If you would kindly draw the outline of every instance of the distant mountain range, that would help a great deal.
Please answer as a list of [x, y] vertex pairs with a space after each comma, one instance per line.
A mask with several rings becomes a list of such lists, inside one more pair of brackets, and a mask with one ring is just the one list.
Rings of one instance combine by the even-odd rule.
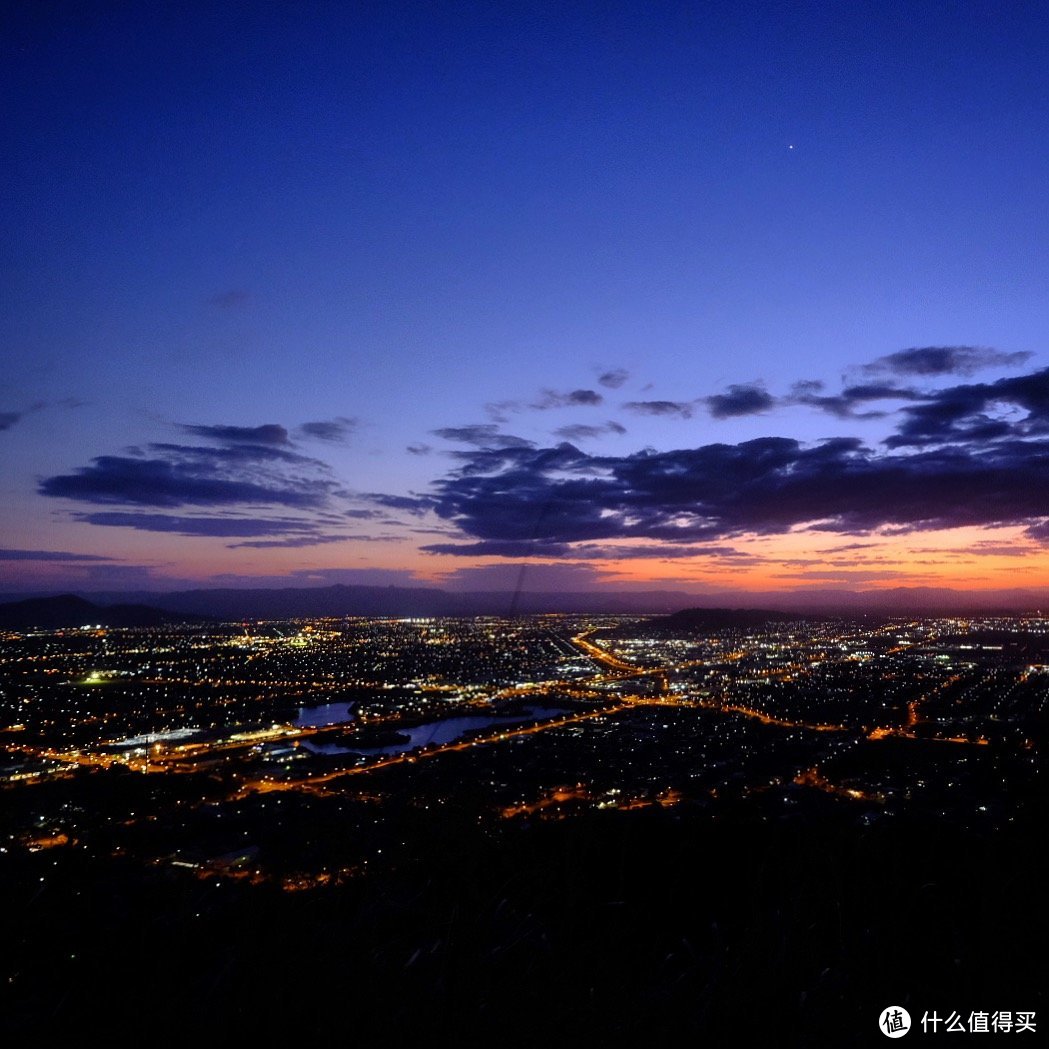
[[494, 591], [457, 592], [434, 589], [337, 585], [315, 588], [250, 589], [201, 589], [171, 592], [112, 592], [17, 599], [18, 595], [7, 595], [11, 602], [0, 605], [0, 628], [81, 626], [87, 624], [118, 626], [147, 626], [202, 618], [225, 620], [337, 617], [350, 615], [412, 617], [535, 614], [542, 613], [668, 614], [685, 608], [691, 616], [701, 609], [716, 610], [768, 617], [799, 615], [886, 615], [1009, 612], [1032, 612], [1049, 607], [1049, 590], [1039, 588], [981, 591], [961, 591], [948, 588], [900, 588], [868, 591], [812, 590], [785, 592], [695, 594], [679, 591], [510, 592]]
[[175, 614], [153, 607], [137, 604], [100, 605], [74, 595], [68, 594], [45, 598], [35, 598], [0, 604], [0, 629], [19, 630], [38, 628], [43, 629], [72, 628], [86, 626], [125, 627], [145, 627], [160, 626], [179, 621], [200, 621], [204, 617]]
[[225, 620], [353, 616], [351, 615], [414, 617], [530, 614], [548, 612], [667, 613], [694, 602], [694, 596], [681, 592], [656, 591], [643, 593], [617, 592], [522, 593], [508, 592], [455, 592], [432, 588], [379, 587], [340, 584], [316, 588], [247, 589], [205, 589], [171, 592], [104, 592], [85, 595], [98, 605], [123, 604], [145, 605], [170, 616], [198, 615]]

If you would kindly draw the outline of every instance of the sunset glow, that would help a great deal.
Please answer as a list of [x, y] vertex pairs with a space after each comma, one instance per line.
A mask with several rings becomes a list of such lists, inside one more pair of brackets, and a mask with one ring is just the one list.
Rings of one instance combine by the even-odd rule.
[[398, 586], [533, 592], [664, 590], [743, 604], [778, 594], [940, 588], [976, 593], [1049, 591], [1049, 362], [1044, 355], [1047, 212], [1042, 205], [1048, 141], [1039, 97], [1045, 27], [989, 13], [968, 20], [898, 19], [889, 9], [726, 16], [627, 6], [605, 13], [562, 13], [556, 21], [330, 9], [315, 20], [278, 7], [237, 19], [217, 8], [197, 20], [147, 10], [79, 16], [75, 24], [24, 14], [5, 54], [5, 136], [15, 159], [1, 206], [10, 248], [4, 268], [0, 593], [143, 592], [208, 587]]

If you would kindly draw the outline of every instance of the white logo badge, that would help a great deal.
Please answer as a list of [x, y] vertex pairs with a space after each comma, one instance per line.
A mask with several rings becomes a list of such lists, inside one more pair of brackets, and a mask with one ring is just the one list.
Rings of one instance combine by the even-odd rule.
[[879, 1017], [879, 1028], [883, 1034], [890, 1038], [897, 1038], [902, 1037], [908, 1033], [911, 1027], [911, 1019], [907, 1010], [900, 1006], [889, 1006], [882, 1011]]

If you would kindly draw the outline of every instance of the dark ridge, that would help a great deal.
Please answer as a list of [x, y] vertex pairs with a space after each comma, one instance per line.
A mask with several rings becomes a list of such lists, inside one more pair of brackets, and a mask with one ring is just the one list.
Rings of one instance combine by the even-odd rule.
[[173, 613], [193, 612], [221, 619], [277, 619], [354, 616], [412, 616], [416, 617], [535, 614], [548, 612], [641, 614], [669, 612], [692, 599], [688, 594], [668, 592], [631, 593], [609, 592], [457, 592], [431, 588], [337, 584], [323, 587], [249, 589], [245, 588], [204, 589], [164, 593], [105, 594], [107, 599], [143, 601]]
[[[813, 590], [749, 593], [738, 591], [706, 595], [675, 591], [450, 591], [436, 588], [337, 584], [319, 587], [249, 588], [203, 588], [181, 591], [85, 591], [86, 605], [103, 606], [114, 612], [114, 606], [135, 605], [166, 613], [169, 621], [191, 621], [199, 617], [224, 620], [344, 617], [510, 616], [549, 613], [639, 615], [705, 615], [727, 628], [796, 619], [879, 617], [937, 615], [1042, 614], [1036, 610], [1049, 607], [1049, 589], [1021, 589], [965, 592], [946, 588], [904, 588], [864, 591]], [[6, 592], [0, 600], [26, 604], [26, 597]], [[707, 620], [697, 619], [698, 629], [715, 629]], [[133, 626], [141, 621], [130, 615]]]
[[0, 628], [11, 630], [73, 628], [96, 625], [110, 627], [156, 627], [178, 622], [202, 622], [205, 618], [195, 615], [173, 614], [154, 607], [137, 604], [100, 605], [70, 594], [46, 598], [35, 598], [0, 605]]

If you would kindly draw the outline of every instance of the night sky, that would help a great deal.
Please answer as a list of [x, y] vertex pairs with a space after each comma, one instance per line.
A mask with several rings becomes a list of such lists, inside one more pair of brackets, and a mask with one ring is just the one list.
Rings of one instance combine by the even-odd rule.
[[527, 589], [670, 588], [705, 593], [823, 588], [1049, 586], [1049, 358], [1044, 349], [1049, 288], [1049, 16], [1041, 3], [876, 3], [429, 4], [26, 4], [8, 18], [0, 45], [2, 275], [0, 311], [0, 588], [2, 592], [364, 583], [499, 589], [524, 579]]

